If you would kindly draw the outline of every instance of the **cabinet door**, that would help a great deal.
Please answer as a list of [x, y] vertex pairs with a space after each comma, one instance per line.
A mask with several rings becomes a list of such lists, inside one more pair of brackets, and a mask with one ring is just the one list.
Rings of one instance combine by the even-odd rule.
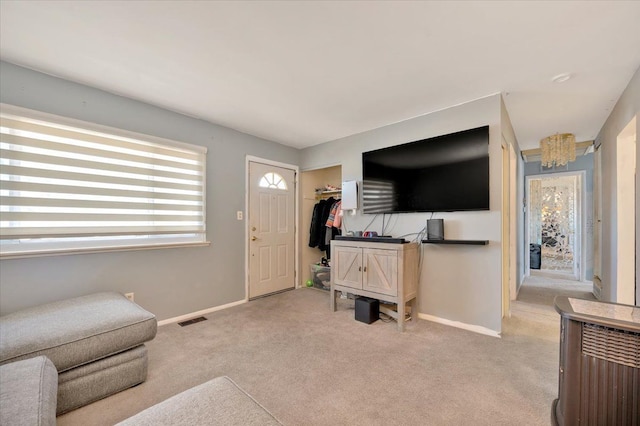
[[393, 250], [367, 249], [363, 249], [364, 266], [363, 269], [363, 289], [373, 292], [391, 296], [397, 296], [398, 292], [398, 256], [397, 251]]
[[332, 268], [334, 268], [334, 283], [340, 285], [346, 286], [358, 289], [362, 289], [362, 251], [360, 248], [350, 247], [335, 246], [332, 255]]

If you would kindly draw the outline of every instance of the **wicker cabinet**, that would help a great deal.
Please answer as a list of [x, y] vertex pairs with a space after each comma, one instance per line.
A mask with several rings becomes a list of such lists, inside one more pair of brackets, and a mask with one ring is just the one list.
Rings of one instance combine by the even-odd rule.
[[561, 317], [559, 375], [559, 385], [558, 398], [552, 404], [552, 424], [562, 426], [585, 425], [640, 425], [640, 307], [578, 299], [567, 297], [555, 297], [555, 307]]

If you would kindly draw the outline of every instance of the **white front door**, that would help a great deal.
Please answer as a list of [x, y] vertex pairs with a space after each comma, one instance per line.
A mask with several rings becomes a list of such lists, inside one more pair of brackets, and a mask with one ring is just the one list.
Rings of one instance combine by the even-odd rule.
[[288, 289], [294, 288], [295, 284], [295, 216], [295, 170], [249, 161], [249, 219], [249, 299]]

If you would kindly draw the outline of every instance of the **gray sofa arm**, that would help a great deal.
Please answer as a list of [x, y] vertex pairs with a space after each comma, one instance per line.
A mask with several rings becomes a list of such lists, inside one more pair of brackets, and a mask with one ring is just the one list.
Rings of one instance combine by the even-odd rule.
[[57, 370], [51, 361], [43, 355], [29, 359], [15, 362], [0, 366], [0, 424], [16, 426], [29, 425], [47, 426], [56, 424], [56, 413], [58, 378]]

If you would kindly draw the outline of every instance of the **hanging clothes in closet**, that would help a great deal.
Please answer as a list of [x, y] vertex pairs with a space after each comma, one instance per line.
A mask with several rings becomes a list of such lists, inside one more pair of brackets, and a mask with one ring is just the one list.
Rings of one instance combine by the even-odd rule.
[[331, 207], [330, 213], [325, 225], [326, 225], [325, 241], [326, 247], [327, 258], [331, 260], [331, 256], [330, 249], [331, 247], [330, 242], [334, 239], [336, 235], [341, 235], [341, 221], [342, 217], [341, 204], [341, 200], [337, 200]]
[[337, 228], [335, 218], [342, 211], [339, 209], [340, 201], [331, 197], [325, 200], [320, 200], [314, 207], [310, 228], [309, 247], [316, 247], [323, 251], [327, 251], [327, 256], [329, 259], [330, 246], [330, 242], [335, 236], [340, 234], [340, 228], [341, 218], [338, 219]]
[[314, 207], [310, 228], [309, 247], [317, 247], [323, 250], [320, 246], [321, 243], [324, 244], [325, 236], [325, 224], [330, 212], [331, 205], [336, 201], [332, 198], [320, 200]]

